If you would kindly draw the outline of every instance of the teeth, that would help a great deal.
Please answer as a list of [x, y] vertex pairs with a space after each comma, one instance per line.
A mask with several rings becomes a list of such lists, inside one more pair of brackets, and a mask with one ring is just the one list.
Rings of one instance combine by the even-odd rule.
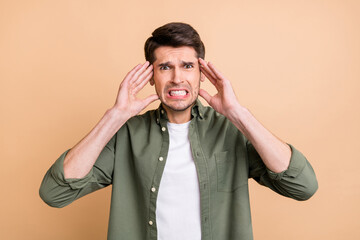
[[173, 96], [182, 96], [186, 95], [186, 91], [184, 90], [181, 90], [177, 91], [170, 91], [170, 95]]

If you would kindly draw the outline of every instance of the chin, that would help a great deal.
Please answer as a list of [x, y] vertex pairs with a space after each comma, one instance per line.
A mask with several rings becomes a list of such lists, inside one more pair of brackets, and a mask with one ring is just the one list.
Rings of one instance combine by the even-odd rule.
[[192, 107], [196, 100], [196, 98], [194, 101], [181, 103], [176, 103], [170, 104], [172, 103], [166, 103], [165, 101], [161, 101], [162, 103], [163, 104], [169, 109], [176, 112], [181, 112], [186, 110], [191, 107]]

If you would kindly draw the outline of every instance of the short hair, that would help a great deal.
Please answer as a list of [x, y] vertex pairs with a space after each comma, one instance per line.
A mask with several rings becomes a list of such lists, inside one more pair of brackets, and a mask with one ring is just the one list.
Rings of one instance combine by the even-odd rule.
[[179, 47], [186, 46], [193, 47], [197, 54], [197, 58], [205, 58], [205, 47], [198, 33], [193, 27], [188, 24], [179, 22], [173, 22], [164, 25], [154, 30], [151, 37], [146, 40], [144, 48], [145, 52], [145, 57], [151, 64], [156, 61], [155, 57], [154, 52], [158, 47], [163, 46]]

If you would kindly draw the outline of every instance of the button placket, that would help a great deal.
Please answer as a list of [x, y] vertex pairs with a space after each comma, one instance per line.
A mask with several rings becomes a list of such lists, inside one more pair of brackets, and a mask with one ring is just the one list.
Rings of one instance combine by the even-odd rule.
[[202, 223], [203, 229], [202, 233], [203, 237], [207, 239], [210, 235], [211, 229], [211, 222], [209, 218], [210, 206], [210, 194], [208, 166], [207, 167], [206, 156], [202, 151], [201, 145], [199, 141], [197, 129], [197, 124], [200, 119], [196, 118], [193, 123], [190, 124], [189, 138], [193, 156], [198, 175], [199, 180], [200, 194], [200, 203], [202, 215]]
[[155, 118], [156, 123], [159, 128], [160, 138], [162, 142], [162, 146], [157, 159], [157, 164], [156, 169], [154, 173], [154, 177], [150, 186], [149, 187], [150, 193], [149, 191], [150, 196], [149, 213], [148, 222], [150, 230], [150, 239], [156, 239], [157, 235], [156, 220], [156, 203], [158, 195], [159, 187], [164, 167], [169, 145], [169, 135], [167, 129], [167, 121], [166, 112], [161, 108], [157, 115]]

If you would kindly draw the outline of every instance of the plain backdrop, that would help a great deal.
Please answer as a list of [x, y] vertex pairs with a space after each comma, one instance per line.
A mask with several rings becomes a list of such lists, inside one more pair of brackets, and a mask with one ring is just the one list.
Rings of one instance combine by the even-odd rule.
[[[319, 240], [360, 239], [360, 195], [359, 170], [360, 96], [360, 1], [276, 0], [216, 1], [209, 0], [187, 1], [125, 1], [65, 0], [59, 1], [1, 0], [0, 5], [0, 172], [1, 187], [0, 222], [0, 239], [34, 239], [38, 240], [83, 239], [91, 240], [106, 239], [110, 203], [111, 187], [96, 192], [78, 200], [63, 209], [49, 208], [39, 197], [38, 190], [44, 174], [60, 154], [83, 138], [113, 104], [122, 79], [133, 66], [144, 61], [143, 45], [154, 29], [169, 22], [178, 21], [189, 23], [199, 32], [206, 47], [206, 60], [213, 62], [220, 71], [230, 79], [241, 104], [247, 107], [263, 125], [281, 139], [292, 144], [306, 156], [315, 169], [319, 183], [319, 190], [309, 201], [301, 202], [282, 197], [250, 180], [250, 191], [254, 236], [256, 240], [309, 239]], [[145, 97], [154, 92], [153, 86], [147, 85], [138, 96]], [[208, 80], [202, 86], [212, 94], [216, 92]], [[158, 100], [146, 109], [156, 108], [159, 104]]]

